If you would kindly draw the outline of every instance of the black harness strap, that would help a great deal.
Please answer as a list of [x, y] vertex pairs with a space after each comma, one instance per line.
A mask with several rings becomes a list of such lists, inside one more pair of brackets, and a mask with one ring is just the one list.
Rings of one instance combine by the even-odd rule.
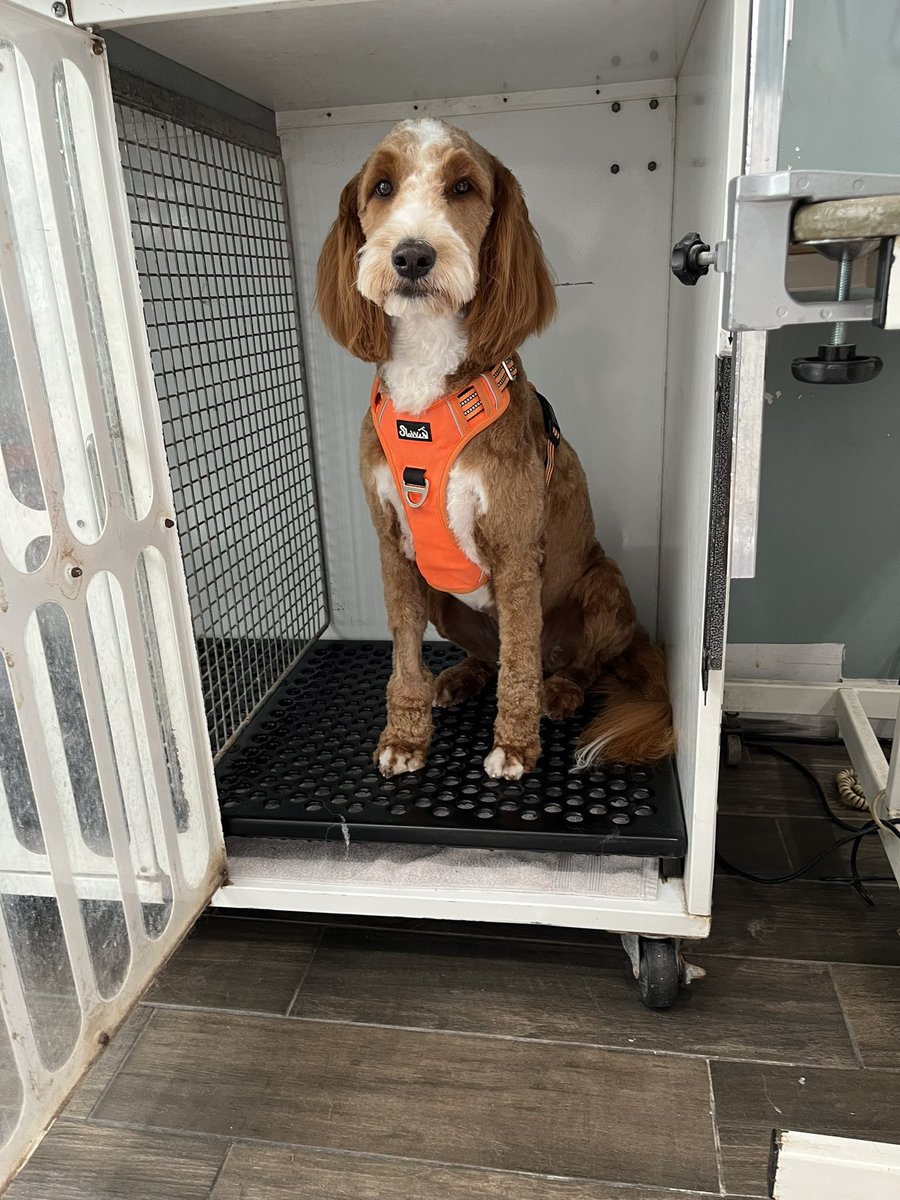
[[547, 447], [545, 455], [545, 478], [548, 486], [553, 472], [555, 451], [561, 440], [561, 430], [552, 406], [548, 400], [534, 389], [541, 407], [547, 442]]

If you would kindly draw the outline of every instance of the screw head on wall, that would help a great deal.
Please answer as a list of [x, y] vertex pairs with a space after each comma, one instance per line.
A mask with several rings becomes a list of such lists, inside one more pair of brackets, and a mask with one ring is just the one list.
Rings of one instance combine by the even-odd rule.
[[57, 18], [63, 18], [68, 16], [67, 5], [60, 0], [56, 0], [56, 2], [52, 4], [51, 9], [52, 15]]

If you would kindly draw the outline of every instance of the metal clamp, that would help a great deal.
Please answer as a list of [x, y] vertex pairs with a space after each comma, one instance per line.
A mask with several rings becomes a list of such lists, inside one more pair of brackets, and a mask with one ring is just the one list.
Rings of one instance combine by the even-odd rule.
[[[834, 321], [872, 320], [874, 309], [873, 300], [823, 300], [802, 302], [788, 292], [785, 279], [789, 247], [793, 242], [814, 240], [796, 235], [794, 225], [797, 211], [817, 202], [900, 195], [900, 175], [867, 175], [844, 172], [808, 171], [781, 171], [776, 173], [741, 176], [731, 182], [729, 200], [729, 226], [725, 245], [718, 248], [725, 276], [722, 327], [735, 331], [776, 329], [789, 325]], [[867, 237], [886, 238], [894, 235], [887, 226], [876, 233], [868, 225]], [[802, 233], [803, 222], [798, 223], [797, 233]]]

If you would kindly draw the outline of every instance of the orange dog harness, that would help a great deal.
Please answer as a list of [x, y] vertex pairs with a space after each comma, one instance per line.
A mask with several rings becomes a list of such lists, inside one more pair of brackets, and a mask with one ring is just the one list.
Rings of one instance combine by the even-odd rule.
[[[370, 399], [373, 422], [397, 488], [404, 505], [414, 545], [417, 568], [430, 586], [438, 591], [465, 594], [477, 590], [489, 577], [461, 549], [450, 527], [446, 506], [446, 490], [451, 469], [464, 447], [505, 412], [509, 403], [508, 387], [517, 375], [514, 361], [508, 358], [457, 392], [438, 397], [418, 418], [397, 417], [391, 398], [382, 393], [380, 379], [376, 377]], [[548, 433], [547, 483], [552, 471], [553, 449], [561, 437], [549, 404], [540, 396]]]

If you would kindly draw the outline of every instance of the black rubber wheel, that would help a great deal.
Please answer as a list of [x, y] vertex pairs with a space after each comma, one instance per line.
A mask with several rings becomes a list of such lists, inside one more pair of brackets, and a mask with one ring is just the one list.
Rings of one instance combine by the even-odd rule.
[[640, 961], [638, 981], [642, 1001], [646, 1007], [657, 1010], [670, 1008], [677, 1000], [681, 982], [681, 971], [678, 956], [674, 942], [670, 940], [640, 939]]
[[743, 754], [743, 743], [741, 734], [732, 732], [726, 734], [726, 765], [730, 767], [736, 767], [742, 762]]

